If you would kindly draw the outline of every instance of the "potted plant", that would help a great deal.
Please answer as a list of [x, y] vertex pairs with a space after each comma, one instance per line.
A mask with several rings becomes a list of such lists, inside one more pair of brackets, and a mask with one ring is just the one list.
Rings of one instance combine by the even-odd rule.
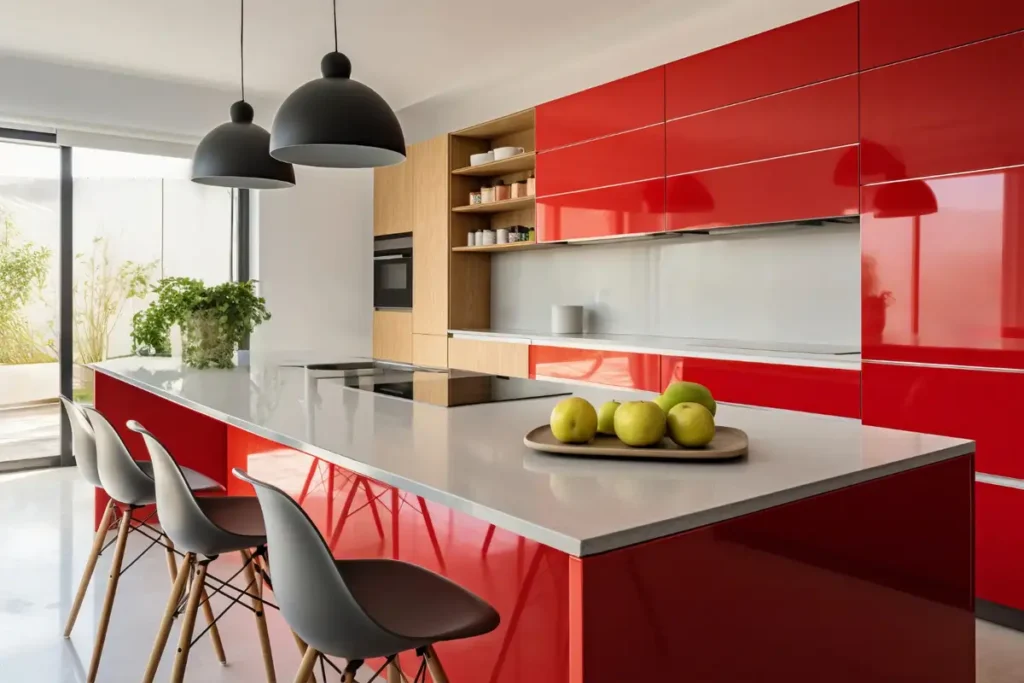
[[238, 345], [252, 333], [257, 326], [271, 317], [265, 306], [265, 299], [256, 295], [253, 281], [229, 282], [210, 287], [205, 286], [202, 281], [190, 278], [171, 277], [160, 280], [152, 290], [158, 298], [147, 308], [134, 316], [132, 324], [133, 350], [140, 355], [170, 355], [170, 330], [175, 324], [180, 327], [182, 335], [182, 356], [185, 364], [194, 368], [234, 368], [234, 356]]

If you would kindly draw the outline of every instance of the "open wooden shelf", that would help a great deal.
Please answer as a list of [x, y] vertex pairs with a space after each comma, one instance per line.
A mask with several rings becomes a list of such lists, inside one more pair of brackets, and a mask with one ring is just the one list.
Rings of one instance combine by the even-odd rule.
[[452, 133], [457, 136], [484, 139], [492, 139], [516, 132], [535, 128], [535, 110], [531, 108]]
[[486, 163], [475, 166], [468, 166], [451, 171], [453, 175], [470, 176], [499, 176], [507, 174], [535, 169], [536, 161], [536, 152], [528, 152], [505, 159]]
[[452, 211], [458, 213], [477, 213], [482, 214], [493, 213], [497, 213], [527, 208], [534, 205], [536, 199], [533, 195], [528, 197], [524, 197], [486, 203], [461, 206], [453, 208]]
[[451, 248], [453, 252], [505, 252], [525, 250], [550, 248], [562, 244], [557, 242], [553, 243], [541, 243], [534, 241], [529, 242], [518, 242], [502, 244], [474, 246], [464, 246]]

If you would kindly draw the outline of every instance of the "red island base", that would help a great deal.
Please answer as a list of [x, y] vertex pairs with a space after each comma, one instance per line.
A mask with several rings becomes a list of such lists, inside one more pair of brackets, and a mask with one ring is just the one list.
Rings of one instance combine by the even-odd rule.
[[[123, 426], [128, 419], [137, 419], [162, 440], [181, 463], [222, 481], [231, 495], [252, 494], [248, 486], [227, 475], [237, 466], [292, 493], [317, 524], [338, 558], [399, 558], [441, 573], [487, 599], [502, 614], [501, 626], [488, 636], [438, 646], [451, 681], [502, 683], [617, 683], [644, 681], [719, 683], [875, 683], [917, 680], [932, 683], [972, 683], [975, 679], [973, 560], [973, 457], [964, 456], [652, 541], [596, 555], [573, 557], [461, 513], [222, 423], [97, 372], [95, 405], [115, 424], [136, 458], [148, 457], [141, 441]], [[414, 671], [412, 657], [402, 660], [407, 673]], [[97, 510], [107, 502], [97, 493]]]

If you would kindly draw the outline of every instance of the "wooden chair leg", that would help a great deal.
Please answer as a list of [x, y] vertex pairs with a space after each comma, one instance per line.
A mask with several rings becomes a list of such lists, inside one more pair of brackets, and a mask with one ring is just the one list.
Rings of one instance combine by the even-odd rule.
[[404, 677], [402, 673], [397, 655], [388, 665], [387, 670], [387, 683], [403, 683]]
[[433, 646], [428, 646], [426, 651], [427, 665], [434, 683], [449, 683], [448, 678]]
[[171, 674], [171, 683], [182, 683], [189, 654], [197, 614], [204, 590], [203, 591], [207, 569], [207, 563], [203, 562], [198, 564], [181, 625], [178, 647]]
[[202, 608], [206, 622], [211, 625], [209, 631], [210, 641], [215, 654], [221, 664], [226, 664], [226, 657], [222, 642], [219, 633], [219, 629], [215, 622], [215, 616], [205, 587], [202, 592]]
[[114, 512], [114, 504], [111, 499], [106, 507], [94, 537], [93, 543], [84, 569], [81, 577], [78, 590], [67, 619], [64, 634], [65, 639], [70, 637], [93, 574], [96, 563], [106, 539]]
[[303, 683], [311, 675], [319, 653], [311, 647], [307, 647], [299, 668], [294, 679], [294, 683]]
[[173, 585], [177, 578], [178, 572], [177, 562], [174, 550], [174, 545], [170, 538], [165, 535], [163, 538], [165, 544], [166, 558], [169, 573], [172, 584]]
[[[308, 646], [296, 632], [292, 631], [293, 638], [298, 648], [300, 655], [304, 656], [308, 648]], [[314, 673], [311, 672], [305, 682], [306, 683], [316, 683], [316, 679]]]
[[174, 618], [181, 598], [184, 593], [194, 556], [190, 553], [185, 556], [179, 571], [175, 566], [177, 574], [169, 596], [168, 601], [144, 676], [143, 683], [153, 683], [160, 661], [164, 652], [171, 627]]
[[[256, 624], [268, 683], [276, 683], [276, 678], [269, 636], [265, 616], [264, 605], [261, 599], [256, 597], [251, 597], [250, 601], [255, 613]], [[248, 591], [258, 592], [258, 587], [250, 553], [246, 550], [241, 550], [240, 554], [245, 565], [244, 578]]]
[[106, 636], [120, 574], [127, 541], [127, 537], [130, 530], [131, 508], [124, 511], [118, 530], [118, 534], [113, 557], [103, 606], [97, 627], [96, 638], [87, 677], [87, 683], [95, 683], [100, 660]]

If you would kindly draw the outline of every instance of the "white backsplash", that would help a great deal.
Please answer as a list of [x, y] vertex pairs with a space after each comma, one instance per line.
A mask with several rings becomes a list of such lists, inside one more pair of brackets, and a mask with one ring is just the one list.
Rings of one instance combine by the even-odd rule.
[[592, 332], [761, 341], [860, 345], [860, 259], [859, 226], [831, 224], [702, 236], [696, 235], [678, 239], [577, 246], [492, 256], [492, 329], [549, 330], [551, 304], [580, 304], [586, 308], [585, 331]]

